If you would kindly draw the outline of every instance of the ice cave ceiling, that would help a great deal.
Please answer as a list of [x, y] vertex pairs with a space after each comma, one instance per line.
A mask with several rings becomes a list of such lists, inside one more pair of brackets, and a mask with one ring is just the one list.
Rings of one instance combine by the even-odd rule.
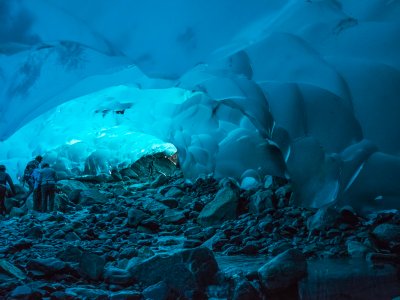
[[15, 177], [22, 172], [24, 164], [35, 154], [46, 153], [48, 160], [61, 168], [67, 169], [80, 164], [90, 155], [101, 157], [109, 166], [133, 162], [139, 156], [152, 151], [178, 152], [183, 172], [189, 180], [203, 174], [212, 174], [218, 178], [230, 176], [244, 182], [261, 182], [266, 175], [289, 177], [293, 184], [297, 201], [305, 205], [318, 207], [326, 204], [351, 205], [359, 210], [400, 208], [400, 0], [394, 0], [322, 0], [258, 0], [128, 1], [0, 0], [0, 160]]

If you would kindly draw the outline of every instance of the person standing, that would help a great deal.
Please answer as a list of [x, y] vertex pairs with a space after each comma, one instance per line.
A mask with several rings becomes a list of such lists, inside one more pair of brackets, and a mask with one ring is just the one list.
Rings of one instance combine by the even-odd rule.
[[6, 168], [4, 165], [0, 165], [0, 215], [4, 215], [6, 214], [5, 203], [4, 205], [7, 189], [7, 182], [13, 194], [15, 195], [16, 193], [15, 187], [11, 178], [7, 172], [6, 174]]
[[48, 163], [44, 163], [40, 172], [40, 177], [41, 193], [42, 197], [41, 201], [42, 203], [41, 207], [43, 212], [52, 211], [54, 211], [54, 202], [56, 186], [57, 179], [55, 170], [52, 167], [51, 169]]
[[33, 171], [31, 176], [33, 181], [33, 209], [36, 211], [41, 211], [41, 206], [42, 208], [41, 201], [41, 182], [40, 184], [41, 178], [41, 169], [39, 168], [35, 168]]
[[35, 157], [35, 159], [29, 162], [28, 163], [25, 168], [24, 173], [22, 180], [23, 185], [24, 184], [27, 183], [29, 189], [28, 193], [25, 198], [25, 202], [32, 192], [33, 192], [34, 188], [34, 182], [32, 176], [33, 170], [37, 168], [39, 168], [41, 161], [42, 163], [43, 157], [40, 155], [39, 155]]

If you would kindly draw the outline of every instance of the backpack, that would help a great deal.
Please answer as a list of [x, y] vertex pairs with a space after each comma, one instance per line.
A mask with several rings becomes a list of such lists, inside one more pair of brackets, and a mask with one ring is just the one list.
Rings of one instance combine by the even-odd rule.
[[33, 160], [28, 163], [24, 171], [24, 176], [23, 174], [22, 182], [29, 182], [31, 180], [31, 176], [33, 172], [33, 170], [37, 168], [39, 166], [39, 162], [37, 160]]

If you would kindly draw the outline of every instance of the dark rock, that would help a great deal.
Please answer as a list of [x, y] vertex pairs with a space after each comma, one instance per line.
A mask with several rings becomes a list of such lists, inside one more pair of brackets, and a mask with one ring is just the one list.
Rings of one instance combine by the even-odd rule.
[[23, 285], [15, 288], [10, 294], [11, 299], [42, 299], [42, 294], [36, 289], [35, 289], [28, 285]]
[[171, 297], [173, 293], [173, 292], [164, 281], [162, 281], [150, 286], [143, 290], [143, 295], [146, 299], [153, 300], [165, 300], [172, 299]]
[[135, 208], [131, 208], [128, 212], [128, 222], [129, 226], [136, 227], [143, 221], [146, 219], [147, 219], [151, 216], [146, 213], [140, 210]]
[[26, 211], [24, 209], [17, 207], [12, 207], [10, 213], [9, 212], [10, 217], [20, 217], [26, 214]]
[[179, 202], [174, 198], [161, 198], [159, 201], [170, 208], [177, 208], [179, 206]]
[[81, 257], [80, 258], [79, 266], [79, 270], [86, 276], [90, 279], [95, 280], [99, 280], [103, 274], [104, 270], [105, 263], [105, 259], [104, 258], [92, 253], [83, 253]]
[[380, 224], [373, 230], [372, 234], [378, 241], [378, 242], [384, 246], [388, 246], [393, 243], [400, 243], [400, 225], [388, 224]]
[[181, 224], [185, 223], [186, 219], [185, 215], [185, 211], [175, 210], [169, 209], [165, 211], [162, 220], [163, 222], [171, 224]]
[[0, 259], [0, 273], [5, 273], [22, 280], [26, 279], [26, 276], [24, 272], [19, 269], [19, 268], [4, 259]]
[[353, 225], [355, 225], [359, 223], [359, 219], [358, 218], [352, 207], [348, 206], [345, 206], [340, 209], [340, 211], [341, 221], [348, 224]]
[[173, 187], [169, 189], [165, 195], [165, 197], [177, 198], [181, 197], [184, 193], [182, 190], [176, 187]]
[[68, 195], [68, 199], [70, 203], [76, 204], [80, 203], [80, 195], [82, 191], [82, 189], [75, 189], [71, 191], [70, 191]]
[[9, 213], [11, 212], [12, 208], [20, 206], [19, 205], [19, 201], [16, 199], [11, 197], [4, 199], [4, 205], [6, 209], [6, 212]]
[[215, 260], [213, 253], [207, 248], [196, 248], [192, 250], [184, 250], [167, 256], [163, 255], [157, 255], [136, 264], [131, 265], [128, 269], [132, 276], [145, 286], [149, 286], [157, 283], [163, 281], [174, 290], [187, 297], [192, 297], [194, 292], [202, 289], [213, 281], [215, 275], [218, 270], [218, 266]]
[[105, 270], [104, 274], [104, 278], [105, 282], [112, 284], [116, 284], [124, 286], [126, 286], [132, 283], [133, 283], [133, 279], [131, 275], [128, 271], [121, 269], [113, 267], [109, 267]]
[[80, 191], [80, 201], [79, 203], [84, 206], [89, 206], [102, 204], [107, 203], [108, 199], [105, 194], [102, 193], [97, 190], [93, 189], [89, 189], [85, 190]]
[[321, 208], [312, 216], [307, 220], [307, 227], [309, 231], [317, 230], [321, 231], [329, 229], [335, 226], [340, 218], [340, 214], [334, 209], [329, 207], [324, 207], [326, 208]]
[[372, 249], [361, 243], [356, 241], [349, 241], [347, 244], [347, 251], [350, 256], [354, 258], [365, 258], [368, 253], [373, 252], [373, 249]]
[[266, 190], [264, 191], [258, 191], [253, 195], [250, 197], [249, 202], [249, 212], [255, 214], [259, 214], [263, 212], [268, 208], [276, 208], [277, 205], [276, 200], [272, 191], [270, 190]]
[[235, 285], [232, 300], [260, 300], [262, 299], [259, 294], [259, 291], [248, 281], [244, 279], [241, 279], [234, 283], [236, 284]]
[[270, 291], [276, 291], [285, 289], [297, 283], [301, 279], [307, 275], [307, 264], [306, 260], [304, 256], [299, 250], [290, 249], [277, 256], [263, 266], [258, 270], [259, 278], [263, 287]]
[[42, 259], [36, 259], [30, 260], [27, 266], [28, 269], [33, 270], [37, 270], [41, 272], [46, 276], [51, 275], [51, 276], [57, 273], [61, 273], [62, 272], [66, 269], [67, 265], [66, 263], [56, 258], [46, 258]]
[[32, 240], [28, 239], [21, 239], [14, 243], [13, 245], [9, 246], [7, 251], [10, 253], [14, 253], [27, 249], [31, 248], [33, 244]]
[[68, 245], [66, 245], [68, 246], [64, 249], [58, 252], [56, 256], [60, 259], [67, 262], [79, 262], [83, 253], [83, 251], [77, 247], [76, 246]]
[[43, 232], [42, 227], [38, 226], [34, 226], [34, 227], [28, 229], [25, 233], [25, 237], [30, 238], [37, 239], [41, 239], [43, 235]]
[[202, 242], [201, 240], [197, 240], [192, 239], [188, 240], [185, 240], [183, 246], [183, 248], [194, 248], [199, 246], [203, 243]]
[[66, 294], [70, 296], [78, 297], [78, 299], [84, 299], [103, 300], [107, 300], [109, 299], [108, 294], [108, 292], [98, 289], [85, 288], [81, 287], [78, 287], [74, 288], [67, 288], [65, 291]]
[[116, 292], [112, 294], [111, 293], [110, 300], [142, 300], [143, 298], [142, 294], [136, 291], [119, 291], [121, 292]]
[[223, 223], [226, 219], [227, 220], [235, 219], [237, 214], [237, 210], [239, 202], [239, 194], [237, 189], [227, 186], [220, 190], [219, 190], [214, 199], [205, 206], [201, 212], [197, 220], [199, 224], [205, 226], [209, 226]]

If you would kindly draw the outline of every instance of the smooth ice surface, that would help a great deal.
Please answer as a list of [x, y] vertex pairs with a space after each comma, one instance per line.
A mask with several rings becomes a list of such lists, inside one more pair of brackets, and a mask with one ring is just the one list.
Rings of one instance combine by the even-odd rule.
[[0, 1], [0, 16], [3, 24], [0, 30], [0, 162], [7, 165], [14, 178], [20, 175], [27, 160], [38, 153], [47, 153], [47, 159], [66, 172], [81, 167], [89, 156], [99, 157], [99, 172], [105, 172], [113, 166], [129, 164], [142, 155], [159, 151], [171, 153], [177, 149], [184, 174], [189, 179], [210, 174], [218, 178], [230, 176], [242, 181], [242, 186], [248, 188], [262, 182], [266, 174], [287, 177], [292, 180], [297, 203], [317, 207], [332, 203], [340, 205], [351, 204], [360, 211], [400, 207], [399, 177], [400, 173], [400, 99], [400, 2], [391, 0], [333, 0], [213, 1], [209, 0], [137, 1], [100, 1], [22, 0], [18, 1]]

